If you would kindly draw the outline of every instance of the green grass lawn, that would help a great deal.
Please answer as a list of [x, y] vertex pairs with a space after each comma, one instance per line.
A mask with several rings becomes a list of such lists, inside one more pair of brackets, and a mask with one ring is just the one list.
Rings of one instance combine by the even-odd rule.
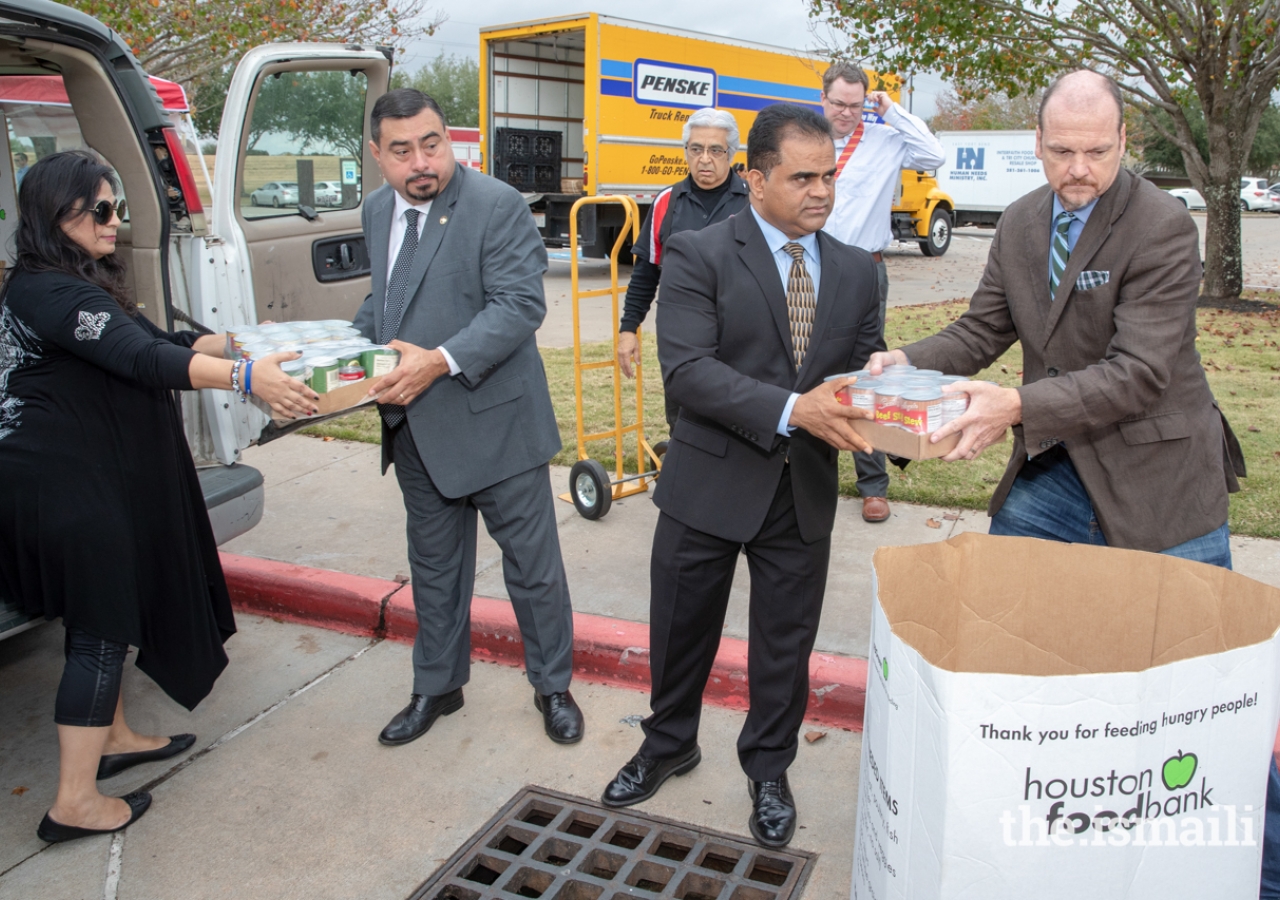
[[[1250, 474], [1231, 501], [1230, 526], [1233, 534], [1280, 538], [1280, 344], [1280, 304], [1265, 310], [1243, 312], [1203, 309], [1199, 311], [1199, 348], [1211, 387], [1240, 439]], [[890, 465], [889, 499], [945, 507], [983, 510], [1007, 463], [1009, 444], [992, 447], [973, 462], [944, 463], [936, 460], [912, 462], [905, 472]], [[542, 352], [564, 448], [552, 463], [568, 466], [578, 458], [576, 450], [573, 350], [545, 348]], [[964, 313], [968, 301], [952, 301], [931, 305], [890, 308], [886, 324], [886, 344], [894, 348], [934, 333]], [[646, 438], [652, 443], [667, 438], [660, 373], [652, 335], [645, 335], [643, 365]], [[610, 369], [583, 372], [585, 429], [590, 432], [613, 428], [614, 399]], [[306, 434], [376, 443], [380, 436], [376, 413], [372, 408], [302, 431]], [[1013, 387], [1021, 383], [1022, 354], [1016, 343], [998, 362], [976, 377]], [[588, 445], [587, 454], [612, 471], [615, 464], [614, 442], [607, 440]], [[856, 495], [854, 466], [850, 454], [840, 454], [840, 491], [847, 495]], [[634, 382], [623, 379], [623, 424], [635, 422]], [[610, 343], [584, 345], [583, 361], [610, 359]], [[630, 436], [624, 443], [624, 464], [628, 472], [635, 472], [635, 440]]]

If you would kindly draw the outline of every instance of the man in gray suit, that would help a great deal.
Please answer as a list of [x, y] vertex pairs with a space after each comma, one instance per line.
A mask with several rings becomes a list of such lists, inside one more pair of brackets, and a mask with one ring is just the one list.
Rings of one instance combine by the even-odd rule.
[[548, 737], [561, 744], [582, 739], [583, 718], [568, 689], [572, 672], [572, 614], [556, 527], [547, 461], [562, 447], [534, 333], [546, 315], [542, 278], [547, 266], [545, 250], [525, 202], [513, 188], [455, 162], [444, 115], [434, 100], [419, 91], [401, 88], [381, 96], [373, 108], [371, 148], [387, 184], [370, 194], [361, 215], [372, 267], [372, 291], [354, 320], [364, 336], [401, 351], [400, 365], [379, 384], [377, 398], [383, 423], [383, 471], [394, 462], [405, 504], [413, 596], [419, 625], [413, 653], [414, 679], [411, 701], [383, 730], [378, 740], [387, 745], [405, 744], [423, 735], [439, 716], [460, 710], [470, 662], [470, 608], [476, 560], [477, 509], [502, 550], [505, 580], [524, 641], [527, 673]]

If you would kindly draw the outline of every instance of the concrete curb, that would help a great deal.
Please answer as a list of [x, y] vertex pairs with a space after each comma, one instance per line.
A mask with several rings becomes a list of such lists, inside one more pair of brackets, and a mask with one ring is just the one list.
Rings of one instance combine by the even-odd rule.
[[[224, 553], [220, 556], [234, 607], [243, 611], [342, 631], [412, 642], [418, 629], [410, 589], [400, 583]], [[574, 677], [645, 691], [650, 687], [648, 624], [578, 613], [574, 614]], [[814, 653], [810, 659], [810, 700], [805, 719], [826, 726], [861, 731], [867, 680], [866, 660]], [[474, 596], [471, 610], [473, 658], [517, 667], [524, 666], [523, 644], [510, 602]], [[747, 709], [749, 702], [747, 675], [747, 642], [723, 637], [704, 695], [704, 702], [733, 709]]]

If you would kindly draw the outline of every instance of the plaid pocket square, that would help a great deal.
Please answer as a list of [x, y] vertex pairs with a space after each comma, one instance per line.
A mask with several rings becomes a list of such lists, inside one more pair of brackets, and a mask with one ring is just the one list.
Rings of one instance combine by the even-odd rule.
[[1109, 282], [1110, 271], [1083, 271], [1078, 277], [1075, 284], [1075, 289], [1081, 291], [1087, 291], [1104, 285]]

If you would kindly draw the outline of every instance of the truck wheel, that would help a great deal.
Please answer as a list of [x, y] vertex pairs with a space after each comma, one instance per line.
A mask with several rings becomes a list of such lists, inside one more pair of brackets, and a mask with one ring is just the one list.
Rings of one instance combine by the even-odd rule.
[[930, 217], [929, 233], [926, 239], [920, 241], [921, 248], [925, 256], [936, 257], [944, 255], [949, 247], [951, 239], [952, 227], [951, 219], [947, 210], [941, 207], [936, 207]]
[[601, 464], [591, 459], [583, 459], [574, 464], [570, 473], [570, 495], [580, 515], [589, 520], [601, 519], [609, 510], [612, 500], [612, 489], [607, 472]]

